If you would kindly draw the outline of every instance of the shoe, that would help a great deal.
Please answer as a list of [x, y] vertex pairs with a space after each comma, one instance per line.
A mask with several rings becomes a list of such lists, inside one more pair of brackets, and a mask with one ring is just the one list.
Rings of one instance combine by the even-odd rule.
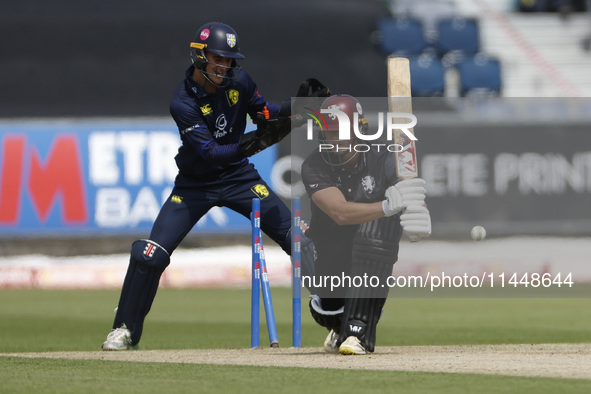
[[349, 336], [339, 347], [339, 353], [342, 355], [364, 355], [368, 353], [365, 348], [357, 337], [353, 336]]
[[329, 333], [324, 342], [324, 348], [327, 353], [336, 354], [339, 352], [339, 348], [336, 344], [339, 336], [335, 331], [331, 329]]
[[108, 335], [106, 341], [102, 345], [102, 350], [105, 351], [135, 350], [139, 349], [139, 345], [132, 345], [131, 340], [131, 334], [128, 328], [124, 324], [120, 327], [112, 330]]

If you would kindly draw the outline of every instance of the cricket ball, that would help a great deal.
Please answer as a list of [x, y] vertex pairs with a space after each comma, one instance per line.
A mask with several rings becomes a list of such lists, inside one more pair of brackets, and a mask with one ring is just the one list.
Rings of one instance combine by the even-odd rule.
[[471, 236], [474, 241], [481, 241], [485, 239], [486, 235], [486, 231], [484, 227], [480, 226], [474, 226], [471, 231]]

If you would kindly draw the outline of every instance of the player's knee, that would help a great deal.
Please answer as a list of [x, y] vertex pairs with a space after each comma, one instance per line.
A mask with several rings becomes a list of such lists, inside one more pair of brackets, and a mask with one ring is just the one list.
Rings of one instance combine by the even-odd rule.
[[131, 255], [132, 260], [142, 265], [163, 270], [170, 264], [170, 257], [168, 252], [154, 241], [148, 240], [137, 240], [132, 244]]

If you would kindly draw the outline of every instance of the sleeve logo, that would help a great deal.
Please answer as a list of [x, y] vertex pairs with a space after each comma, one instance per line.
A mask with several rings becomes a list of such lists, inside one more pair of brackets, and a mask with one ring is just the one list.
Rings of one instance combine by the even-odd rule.
[[170, 200], [171, 200], [171, 202], [178, 204], [182, 203], [183, 197], [177, 195], [173, 195]]
[[259, 199], [263, 199], [269, 196], [269, 192], [266, 186], [262, 184], [257, 184], [251, 188], [251, 190]]

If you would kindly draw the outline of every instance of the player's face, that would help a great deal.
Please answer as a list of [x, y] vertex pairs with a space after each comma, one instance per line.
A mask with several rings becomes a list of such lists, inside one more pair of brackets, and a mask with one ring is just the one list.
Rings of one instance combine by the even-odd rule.
[[205, 55], [208, 62], [206, 65], [205, 70], [208, 74], [210, 79], [217, 85], [220, 85], [222, 82], [224, 77], [231, 67], [233, 59], [221, 56], [210, 52], [206, 52]]
[[327, 143], [333, 145], [333, 151], [337, 152], [341, 152], [346, 149], [351, 145], [351, 140], [339, 140], [339, 133], [338, 129], [333, 131], [326, 131], [324, 134]]
[[353, 140], [348, 139], [340, 140], [339, 137], [339, 133], [338, 129], [333, 131], [328, 131], [324, 133], [325, 143], [331, 146], [330, 152], [331, 160], [333, 164], [354, 162], [354, 157], [358, 154], [355, 150], [354, 144]]

